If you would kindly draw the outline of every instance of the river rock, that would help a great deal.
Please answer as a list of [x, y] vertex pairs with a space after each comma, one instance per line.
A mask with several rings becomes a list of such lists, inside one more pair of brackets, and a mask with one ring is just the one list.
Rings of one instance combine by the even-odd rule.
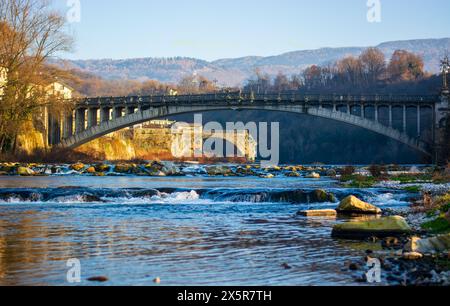
[[270, 174], [264, 174], [260, 175], [260, 178], [271, 179], [275, 177], [273, 174], [269, 173]]
[[319, 179], [321, 178], [320, 174], [315, 172], [312, 172], [312, 173], [306, 176], [306, 178]]
[[31, 176], [35, 175], [35, 172], [31, 169], [27, 167], [18, 167], [17, 170], [17, 174], [20, 176]]
[[336, 225], [333, 227], [332, 236], [337, 238], [360, 239], [365, 239], [373, 236], [381, 238], [406, 234], [411, 232], [411, 228], [403, 217], [397, 216], [393, 216], [389, 217], [378, 218], [366, 221], [350, 222]]
[[298, 215], [308, 217], [336, 217], [337, 215], [337, 214], [336, 210], [327, 209], [323, 209], [321, 210], [308, 210], [300, 211], [296, 214]]
[[90, 168], [86, 169], [86, 172], [90, 174], [92, 174], [96, 173], [96, 169], [93, 167], [88, 167]]
[[286, 173], [285, 176], [288, 177], [299, 177], [301, 176], [300, 173], [293, 171], [292, 172]]
[[229, 167], [225, 166], [210, 166], [206, 168], [206, 171], [208, 175], [213, 176], [227, 175], [232, 174], [232, 170]]
[[450, 251], [450, 232], [449, 234], [441, 235], [434, 237], [426, 239], [421, 239], [417, 237], [413, 237], [410, 242], [406, 243], [404, 250], [407, 252], [418, 252], [423, 254], [438, 253], [446, 253]]
[[409, 253], [405, 253], [401, 256], [405, 259], [408, 260], [416, 260], [424, 258], [422, 257], [424, 256], [420, 253], [416, 252], [407, 252]]
[[163, 167], [161, 170], [165, 175], [172, 176], [180, 175], [181, 173], [181, 172], [180, 168], [173, 163], [171, 162], [160, 162]]
[[327, 176], [330, 177], [336, 177], [337, 175], [337, 174], [336, 170], [332, 169], [329, 169], [326, 173]]
[[114, 169], [114, 172], [124, 174], [129, 174], [133, 168], [132, 165], [128, 164], [117, 164]]
[[110, 165], [104, 164], [99, 164], [95, 166], [96, 173], [97, 172], [106, 172], [110, 171], [111, 167]]
[[337, 209], [338, 213], [343, 214], [372, 214], [376, 215], [382, 213], [381, 209], [371, 204], [364, 202], [360, 200], [356, 197], [352, 195], [351, 195], [341, 201], [341, 202]]
[[73, 170], [78, 172], [84, 169], [85, 167], [86, 166], [82, 163], [77, 163], [72, 165], [69, 167]]

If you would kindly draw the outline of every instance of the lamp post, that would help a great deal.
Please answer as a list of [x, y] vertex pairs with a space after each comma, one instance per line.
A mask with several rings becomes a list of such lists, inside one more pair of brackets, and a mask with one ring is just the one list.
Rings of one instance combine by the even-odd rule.
[[443, 93], [448, 94], [449, 94], [449, 90], [447, 80], [447, 75], [450, 71], [450, 63], [448, 55], [441, 61], [442, 72], [443, 78]]

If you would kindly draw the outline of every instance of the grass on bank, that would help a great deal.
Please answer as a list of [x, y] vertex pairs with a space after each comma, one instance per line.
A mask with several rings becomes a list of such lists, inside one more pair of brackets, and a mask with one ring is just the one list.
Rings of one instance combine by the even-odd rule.
[[426, 214], [430, 217], [436, 216], [434, 220], [422, 224], [422, 228], [436, 234], [450, 233], [450, 221], [448, 215], [447, 215], [450, 211], [450, 193], [440, 196], [434, 198], [432, 202], [432, 206]]

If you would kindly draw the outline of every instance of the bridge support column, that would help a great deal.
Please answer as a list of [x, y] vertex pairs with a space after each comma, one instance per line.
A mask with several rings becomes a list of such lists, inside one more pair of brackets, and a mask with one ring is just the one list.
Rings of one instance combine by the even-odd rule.
[[403, 105], [403, 132], [406, 133], [407, 131], [407, 110], [406, 105]]
[[389, 105], [389, 127], [391, 127], [392, 129], [393, 125], [393, 109], [392, 105]]
[[374, 106], [374, 111], [375, 121], [378, 122], [379, 122], [379, 114], [378, 110], [379, 110], [377, 105]]
[[365, 116], [365, 106], [363, 103], [361, 106], [361, 118], [363, 118], [364, 120]]
[[421, 109], [420, 105], [418, 106], [417, 107], [417, 132], [419, 138], [421, 135]]
[[121, 107], [115, 107], [113, 110], [113, 118], [118, 118], [122, 117], [123, 108]]
[[106, 122], [110, 120], [110, 115], [111, 109], [107, 107], [104, 107], [100, 109], [100, 122]]
[[132, 107], [127, 107], [126, 110], [126, 114], [129, 115], [134, 114], [135, 112], [135, 108], [134, 106]]
[[88, 111], [88, 128], [89, 128], [93, 127], [97, 125], [98, 113], [98, 108], [89, 108]]
[[76, 133], [79, 133], [84, 131], [85, 129], [86, 111], [85, 109], [77, 109], [76, 112], [76, 119], [75, 117], [76, 123]]
[[70, 114], [65, 117], [64, 124], [63, 138], [65, 139], [71, 137], [73, 134], [73, 113], [71, 112]]
[[48, 144], [51, 145], [55, 145], [59, 143], [61, 139], [61, 122], [60, 118], [56, 115], [52, 114], [48, 114]]

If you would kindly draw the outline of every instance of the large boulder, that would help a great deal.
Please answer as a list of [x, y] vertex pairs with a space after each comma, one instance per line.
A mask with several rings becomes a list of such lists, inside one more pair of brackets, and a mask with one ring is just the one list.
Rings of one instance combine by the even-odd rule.
[[352, 195], [351, 195], [342, 200], [340, 204], [337, 209], [338, 213], [343, 214], [368, 214], [377, 215], [382, 213], [381, 209], [371, 204], [362, 201], [356, 197]]
[[404, 247], [405, 252], [416, 252], [424, 254], [437, 253], [445, 253], [450, 252], [450, 233], [445, 235], [441, 235], [434, 237], [426, 239], [421, 239], [417, 237], [413, 237]]
[[18, 167], [17, 170], [17, 174], [20, 176], [31, 176], [35, 175], [35, 172], [31, 169], [27, 167]]
[[366, 221], [350, 222], [336, 225], [333, 227], [332, 236], [337, 238], [356, 239], [365, 239], [371, 237], [385, 238], [387, 237], [404, 235], [411, 232], [411, 228], [403, 217], [397, 216], [393, 216], [389, 217], [378, 218]]

